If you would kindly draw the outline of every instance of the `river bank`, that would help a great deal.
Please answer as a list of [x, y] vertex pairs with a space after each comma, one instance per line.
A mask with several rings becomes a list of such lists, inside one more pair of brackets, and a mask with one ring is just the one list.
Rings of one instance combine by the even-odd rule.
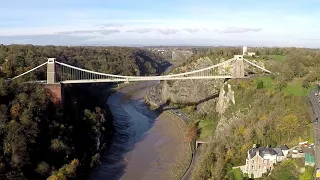
[[109, 149], [102, 158], [102, 164], [93, 171], [92, 179], [140, 179], [151, 179], [155, 180], [159, 179], [180, 179], [186, 169], [181, 167], [190, 162], [190, 148], [189, 144], [186, 140], [186, 126], [182, 121], [166, 112], [162, 113], [152, 112], [144, 102], [145, 93], [157, 82], [142, 82], [120, 88], [108, 98], [108, 105], [114, 117], [114, 121], [116, 132], [112, 143]]

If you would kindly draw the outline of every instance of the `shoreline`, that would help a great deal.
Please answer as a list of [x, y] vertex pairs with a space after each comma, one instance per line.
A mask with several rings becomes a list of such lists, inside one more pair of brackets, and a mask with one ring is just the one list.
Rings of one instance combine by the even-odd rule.
[[[194, 161], [195, 153], [195, 152], [193, 149], [193, 144], [195, 144], [192, 140], [189, 144], [190, 148], [190, 156], [191, 156], [188, 164], [187, 167], [183, 168], [185, 169], [183, 174], [182, 175], [181, 174], [179, 179], [183, 180], [188, 179], [189, 179], [191, 170], [192, 170], [191, 167]], [[150, 109], [156, 109], [160, 107], [157, 103], [152, 101], [150, 96], [151, 92], [150, 92], [152, 88], [158, 88], [156, 87], [160, 84], [156, 84], [158, 85], [154, 86], [147, 91], [145, 97], [144, 95], [144, 100], [147, 105], [149, 105]], [[173, 118], [176, 118], [183, 122], [185, 124], [186, 128], [188, 123], [185, 119], [180, 117], [176, 114], [171, 111], [167, 111], [169, 112], [160, 112], [162, 115], [162, 113], [166, 113]]]
[[[144, 88], [145, 93], [140, 92], [126, 93], [128, 99], [137, 99], [137, 97], [143, 101], [143, 103], [147, 105], [151, 111], [153, 111], [159, 114], [158, 118], [157, 118], [155, 123], [160, 122], [165, 123], [167, 127], [168, 126], [172, 127], [173, 126], [180, 127], [180, 132], [177, 134], [184, 134], [185, 136], [179, 138], [180, 143], [184, 143], [187, 131], [187, 122], [183, 119], [176, 115], [170, 111], [166, 112], [166, 111], [163, 112], [155, 111], [155, 109], [159, 108], [159, 105], [151, 101], [146, 101], [146, 97], [147, 99], [151, 88], [155, 88], [159, 83], [155, 84], [157, 85], [148, 86]], [[170, 170], [170, 174], [173, 176], [172, 179], [179, 179], [183, 178], [184, 175], [188, 168], [191, 163], [192, 155], [192, 148], [191, 143], [187, 143], [188, 149], [181, 152], [175, 157], [175, 161], [176, 161], [173, 166], [173, 169]], [[135, 83], [135, 84], [128, 86], [123, 87], [120, 91], [122, 90], [126, 91], [126, 88], [131, 88], [131, 86], [133, 86], [135, 90], [136, 89], [134, 86], [138, 86], [144, 83]], [[165, 130], [170, 127], [168, 127], [162, 131], [164, 130], [166, 134], [170, 130]], [[147, 132], [149, 135], [152, 130], [152, 129]], [[178, 170], [178, 174], [176, 173]], [[187, 160], [187, 162], [184, 161]]]
[[[123, 106], [124, 110], [130, 115], [133, 121], [128, 121], [128, 123], [134, 124], [132, 128], [139, 128], [148, 124], [149, 128], [142, 132], [141, 136], [133, 145], [128, 145], [128, 148], [133, 148], [124, 154], [120, 161], [124, 161], [126, 162], [122, 170], [121, 179], [127, 180], [136, 179], [152, 179], [157, 180], [174, 179], [178, 179], [180, 180], [189, 162], [190, 153], [190, 145], [185, 140], [187, 135], [186, 124], [182, 122], [180, 118], [174, 116], [167, 112], [162, 112], [154, 111], [144, 99], [146, 94], [150, 88], [154, 86], [156, 82], [142, 82], [140, 83], [126, 84], [113, 88], [111, 94], [117, 93], [121, 95], [121, 99], [118, 105]], [[102, 178], [108, 178], [108, 176], [103, 176], [103, 169], [97, 167], [96, 169], [101, 172], [96, 174]], [[101, 168], [109, 166], [102, 161]], [[137, 129], [137, 133], [141, 134], [141, 131]], [[149, 118], [148, 122], [146, 121], [145, 117]], [[149, 113], [154, 114], [150, 116]], [[189, 161], [185, 163], [186, 159]]]

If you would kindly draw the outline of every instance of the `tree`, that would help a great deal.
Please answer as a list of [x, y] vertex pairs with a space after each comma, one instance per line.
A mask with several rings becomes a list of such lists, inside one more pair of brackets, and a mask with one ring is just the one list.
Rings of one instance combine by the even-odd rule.
[[257, 83], [257, 89], [261, 89], [264, 88], [264, 82], [262, 80], [258, 80]]
[[37, 167], [36, 172], [44, 176], [47, 176], [50, 172], [50, 166], [49, 164], [45, 162], [40, 162], [42, 163], [39, 163]]
[[306, 165], [305, 170], [304, 172], [300, 174], [299, 179], [300, 180], [313, 180], [314, 178], [313, 179], [314, 169], [311, 167], [307, 166]]
[[302, 83], [303, 88], [307, 88], [306, 89], [310, 87], [310, 85], [308, 81], [304, 80]]
[[58, 139], [53, 139], [51, 142], [51, 148], [54, 152], [58, 152], [65, 151], [67, 148], [67, 146], [63, 143], [64, 142]]
[[50, 180], [65, 180], [68, 178], [66, 177], [74, 178], [76, 175], [76, 170], [79, 165], [79, 161], [77, 159], [73, 159], [70, 164], [67, 164], [65, 165], [57, 171], [53, 172], [53, 174], [47, 179]]

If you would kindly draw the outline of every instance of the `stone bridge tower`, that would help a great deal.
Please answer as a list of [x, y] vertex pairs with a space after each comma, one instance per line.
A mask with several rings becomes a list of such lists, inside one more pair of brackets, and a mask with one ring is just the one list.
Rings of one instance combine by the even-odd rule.
[[44, 85], [45, 88], [49, 90], [51, 100], [56, 104], [62, 107], [64, 99], [63, 97], [64, 93], [62, 84], [56, 81], [56, 71], [55, 62], [55, 58], [48, 58], [47, 67], [47, 83], [45, 84]]
[[244, 75], [244, 64], [243, 55], [234, 55], [234, 58], [235, 60], [233, 64], [233, 75], [232, 73], [233, 78], [242, 78], [246, 77]]
[[55, 62], [55, 58], [48, 58], [47, 69], [47, 84], [55, 84], [56, 82], [56, 75]]

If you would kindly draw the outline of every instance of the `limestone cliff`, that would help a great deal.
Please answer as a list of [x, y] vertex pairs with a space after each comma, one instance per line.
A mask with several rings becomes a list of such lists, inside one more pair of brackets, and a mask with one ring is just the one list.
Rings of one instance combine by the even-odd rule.
[[[166, 81], [162, 83], [162, 87], [161, 96], [164, 101], [169, 100], [174, 103], [189, 104], [193, 104], [197, 106], [197, 111], [204, 113], [208, 113], [215, 110], [215, 105], [216, 101], [215, 98], [217, 98], [221, 87], [223, 84], [224, 79], [217, 79], [213, 80], [184, 80], [170, 81]], [[203, 68], [214, 65], [216, 63], [207, 57], [204, 58], [201, 58], [196, 61], [184, 66], [175, 69], [173, 73], [177, 73], [186, 72]]]
[[[235, 104], [234, 93], [231, 88], [231, 85], [226, 83], [225, 83], [221, 89], [219, 95], [218, 101], [216, 105], [216, 112], [220, 113], [218, 114], [223, 114], [229, 106], [230, 105], [230, 101], [234, 104]], [[226, 86], [226, 91], [225, 89]]]

